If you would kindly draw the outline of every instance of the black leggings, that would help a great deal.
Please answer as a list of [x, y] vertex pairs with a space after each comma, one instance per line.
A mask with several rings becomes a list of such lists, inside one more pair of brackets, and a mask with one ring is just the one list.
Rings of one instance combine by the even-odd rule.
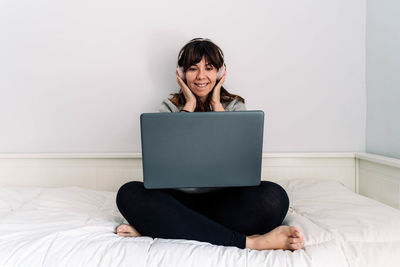
[[171, 189], [145, 189], [142, 182], [135, 181], [124, 184], [119, 190], [117, 196], [117, 205], [119, 210], [124, 217], [141, 235], [156, 238], [196, 240], [224, 246], [234, 246], [240, 248], [246, 248], [246, 236], [250, 235], [267, 233], [281, 224], [288, 210], [289, 200], [285, 191], [280, 185], [263, 180], [259, 186], [251, 187], [238, 187], [224, 188], [217, 191], [199, 194], [187, 193]]

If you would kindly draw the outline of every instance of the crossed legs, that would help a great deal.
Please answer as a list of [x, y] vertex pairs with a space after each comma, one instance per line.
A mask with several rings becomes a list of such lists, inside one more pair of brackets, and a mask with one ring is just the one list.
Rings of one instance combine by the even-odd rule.
[[189, 194], [174, 190], [148, 190], [144, 188], [142, 182], [130, 182], [121, 187], [117, 196], [117, 205], [122, 215], [126, 218], [130, 225], [120, 225], [117, 229], [117, 233], [123, 236], [138, 236], [143, 235], [153, 237], [176, 239], [187, 239], [208, 242], [218, 245], [232, 246], [262, 250], [267, 249], [300, 249], [304, 243], [304, 238], [297, 227], [281, 226], [288, 208], [288, 198], [284, 189], [275, 183], [263, 181], [258, 187], [243, 187], [225, 188], [215, 192], [199, 194]]

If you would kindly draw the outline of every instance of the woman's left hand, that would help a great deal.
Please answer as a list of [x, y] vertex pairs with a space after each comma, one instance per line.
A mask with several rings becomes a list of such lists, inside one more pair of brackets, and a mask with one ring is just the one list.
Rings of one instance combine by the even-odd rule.
[[224, 73], [224, 74], [218, 83], [214, 88], [212, 94], [211, 101], [211, 105], [213, 109], [213, 111], [224, 111], [224, 109], [221, 103], [220, 95], [221, 93], [221, 88], [225, 80], [226, 74], [226, 69]]

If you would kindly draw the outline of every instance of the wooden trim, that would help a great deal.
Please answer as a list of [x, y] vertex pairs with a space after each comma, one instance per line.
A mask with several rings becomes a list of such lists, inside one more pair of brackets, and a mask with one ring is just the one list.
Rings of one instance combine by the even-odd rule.
[[366, 153], [356, 153], [356, 160], [359, 162], [357, 167], [359, 175], [359, 193], [367, 197], [374, 199], [398, 209], [400, 209], [400, 160], [383, 156]]
[[359, 172], [360, 164], [360, 159], [356, 158], [355, 161], [355, 179], [356, 189], [356, 193], [359, 194], [359, 186], [360, 176]]
[[[115, 191], [123, 184], [129, 181], [142, 181], [143, 177], [141, 153], [36, 153], [34, 154], [0, 154], [0, 186], [42, 186], [47, 187], [78, 186], [100, 190]], [[262, 163], [262, 180], [279, 181], [293, 179], [327, 179], [336, 180], [342, 183], [352, 191], [356, 191], [356, 186], [354, 174], [354, 153], [264, 153]]]
[[0, 159], [52, 159], [56, 158], [59, 159], [72, 159], [76, 158], [79, 159], [83, 158], [94, 159], [102, 159], [106, 158], [108, 159], [112, 158], [114, 159], [118, 158], [125, 159], [135, 159], [142, 158], [142, 153], [0, 153]]
[[[138, 159], [142, 159], [142, 153], [0, 153], [0, 159], [39, 159], [62, 158], [68, 159], [79, 158], [88, 158], [92, 159], [103, 158], [107, 158]], [[355, 158], [355, 153], [351, 152], [312, 152], [302, 153], [298, 152], [294, 153], [263, 153], [263, 158]]]
[[400, 168], [400, 159], [397, 159], [383, 156], [374, 154], [366, 153], [356, 153], [355, 156], [356, 158], [369, 161], [372, 162], [385, 165], [390, 166], [397, 168]]
[[[122, 184], [133, 180], [142, 181], [143, 177], [141, 153], [2, 153], [0, 157], [0, 186], [32, 186], [53, 187], [74, 186], [109, 191], [116, 191]], [[306, 179], [335, 180], [340, 182], [353, 191], [400, 209], [400, 160], [368, 153], [352, 152], [334, 153], [313, 152], [311, 153], [264, 153], [262, 164], [262, 180], [277, 181], [296, 179]]]
[[355, 158], [355, 153], [353, 152], [315, 152], [299, 153], [301, 152], [295, 153], [292, 152], [288, 153], [263, 153], [263, 158]]

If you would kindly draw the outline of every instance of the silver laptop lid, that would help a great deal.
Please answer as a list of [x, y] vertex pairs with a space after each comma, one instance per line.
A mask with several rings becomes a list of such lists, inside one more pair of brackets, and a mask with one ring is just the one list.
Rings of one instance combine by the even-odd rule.
[[144, 185], [148, 189], [165, 188], [221, 187], [242, 186], [255, 186], [260, 184], [263, 141], [264, 111], [236, 111], [234, 112], [153, 113], [145, 113], [140, 116], [141, 126], [142, 156]]

